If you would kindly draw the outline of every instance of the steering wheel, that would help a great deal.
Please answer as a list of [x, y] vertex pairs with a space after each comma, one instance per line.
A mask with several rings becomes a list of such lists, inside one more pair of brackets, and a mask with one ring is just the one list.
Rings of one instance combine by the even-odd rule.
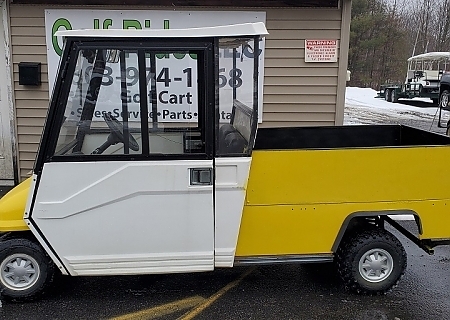
[[[125, 143], [125, 140], [123, 126], [116, 118], [109, 113], [103, 113], [103, 117], [111, 132], [108, 137], [106, 142], [104, 144], [93, 151], [92, 154], [100, 154], [104, 152], [109, 146], [116, 144], [120, 142]], [[133, 136], [128, 132], [128, 140], [129, 148], [134, 151], [139, 151], [139, 145]]]
[[[104, 112], [103, 117], [106, 123], [111, 131], [111, 135], [112, 133], [118, 141], [115, 143], [120, 142], [125, 143], [125, 139], [123, 131], [123, 124], [118, 121], [115, 117], [110, 114], [112, 113], [108, 113]], [[128, 134], [129, 148], [134, 151], [138, 151], [139, 150], [139, 146], [137, 142], [133, 136], [129, 133]]]

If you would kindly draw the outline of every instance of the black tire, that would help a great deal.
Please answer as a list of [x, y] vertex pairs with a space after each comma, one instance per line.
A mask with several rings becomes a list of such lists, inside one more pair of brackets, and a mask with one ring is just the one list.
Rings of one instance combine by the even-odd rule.
[[439, 106], [440, 108], [445, 110], [449, 110], [449, 92], [448, 90], [444, 90], [440, 95], [439, 102]]
[[1, 297], [13, 300], [31, 300], [38, 297], [51, 282], [53, 278], [54, 270], [54, 264], [39, 244], [27, 239], [10, 239], [0, 242], [0, 281]]
[[390, 102], [391, 100], [391, 90], [387, 89], [386, 88], [384, 92], [385, 96], [385, 101]]
[[392, 89], [391, 92], [391, 99], [390, 101], [394, 103], [397, 103], [398, 101], [398, 95], [395, 89]]
[[[403, 275], [407, 265], [407, 258], [405, 250], [399, 240], [389, 232], [380, 228], [363, 231], [359, 233], [354, 233], [343, 240], [336, 254], [336, 261], [339, 274], [344, 283], [346, 289], [358, 293], [371, 295], [384, 294], [396, 286], [400, 279]], [[373, 268], [377, 268], [375, 274]]]

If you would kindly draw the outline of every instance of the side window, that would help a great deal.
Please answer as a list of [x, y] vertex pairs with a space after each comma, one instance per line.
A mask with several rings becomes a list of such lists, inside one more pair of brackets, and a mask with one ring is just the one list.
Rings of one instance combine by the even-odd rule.
[[139, 99], [139, 82], [138, 59], [137, 51], [133, 51], [113, 49], [83, 49], [79, 51], [68, 97], [65, 105], [64, 118], [58, 137], [55, 155], [87, 155], [110, 154], [140, 154], [142, 149], [141, 118]]
[[[213, 67], [205, 62], [213, 60], [213, 50], [206, 50], [213, 44], [201, 42], [197, 44], [180, 44], [181, 48], [166, 50], [141, 47], [134, 42], [124, 43], [122, 48], [112, 47], [98, 48], [93, 44], [88, 47], [84, 44], [70, 64], [66, 77], [70, 83], [70, 92], [62, 93], [55, 105], [64, 105], [64, 114], [59, 125], [53, 125], [52, 130], [57, 138], [55, 150], [51, 156], [86, 157], [92, 160], [105, 158], [98, 155], [111, 156], [117, 161], [117, 156], [124, 155], [123, 159], [131, 159], [128, 155], [132, 155], [132, 159], [161, 159], [162, 154], [165, 159], [182, 158], [189, 159], [211, 157], [213, 142], [206, 142], [206, 136], [212, 136], [213, 119], [205, 119], [213, 116], [213, 112], [207, 110], [206, 101], [214, 101], [214, 87], [212, 74], [204, 71]], [[127, 45], [139, 48], [127, 50]], [[56, 157], [54, 161], [66, 161]], [[71, 157], [66, 157], [67, 161], [73, 161]], [[164, 42], [158, 48], [168, 45]], [[208, 87], [205, 82], [212, 82]]]
[[200, 88], [201, 84], [198, 80], [199, 76], [199, 59], [200, 53], [192, 51], [177, 51], [159, 52], [149, 51], [145, 53], [146, 60], [147, 80], [147, 91], [153, 94], [147, 94], [149, 114], [149, 154], [172, 154], [205, 153], [205, 133], [202, 127], [204, 110], [201, 106]]
[[219, 125], [216, 134], [216, 156], [246, 156], [250, 155], [253, 144], [253, 137], [251, 133], [255, 130], [254, 107], [254, 61], [253, 57], [254, 43], [253, 39], [235, 38], [224, 38], [219, 41], [220, 52], [219, 67], [219, 106], [218, 121]]

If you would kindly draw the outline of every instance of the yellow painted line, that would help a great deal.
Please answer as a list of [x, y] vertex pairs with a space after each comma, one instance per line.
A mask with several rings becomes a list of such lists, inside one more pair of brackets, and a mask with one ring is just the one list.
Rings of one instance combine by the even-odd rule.
[[169, 303], [156, 307], [151, 308], [133, 313], [128, 314], [112, 318], [109, 320], [147, 320], [154, 319], [177, 312], [183, 310], [188, 309], [200, 304], [206, 299], [202, 297], [198, 296], [192, 297]]
[[241, 281], [255, 270], [255, 267], [253, 267], [240, 276], [238, 279], [231, 282], [203, 302], [194, 309], [181, 316], [178, 320], [190, 320], [197, 316], [207, 308], [211, 305], [223, 295], [230, 290], [238, 285]]

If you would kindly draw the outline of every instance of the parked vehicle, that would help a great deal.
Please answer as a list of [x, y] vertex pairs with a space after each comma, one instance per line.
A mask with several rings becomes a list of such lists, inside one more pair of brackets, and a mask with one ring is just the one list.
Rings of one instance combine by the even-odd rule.
[[[14, 299], [31, 299], [42, 293], [56, 271], [69, 276], [86, 276], [197, 272], [241, 265], [335, 262], [346, 287], [356, 292], [368, 294], [386, 293], [398, 283], [407, 266], [407, 257], [401, 242], [384, 227], [387, 222], [431, 255], [435, 246], [450, 243], [449, 193], [445, 183], [446, 167], [429, 165], [430, 160], [440, 164], [450, 157], [450, 138], [403, 126], [369, 126], [294, 128], [262, 128], [257, 131], [259, 98], [258, 76], [260, 41], [267, 33], [263, 23], [178, 30], [89, 30], [59, 32], [65, 39], [65, 47], [33, 175], [0, 200], [0, 285], [3, 297]], [[409, 233], [390, 217], [402, 214], [413, 214], [418, 227], [418, 234]]]
[[386, 101], [397, 103], [400, 98], [410, 99], [418, 97], [431, 99], [433, 103], [437, 104], [439, 99], [439, 83], [443, 73], [450, 68], [450, 52], [430, 52], [410, 57], [408, 60], [408, 69], [406, 79], [403, 84], [398, 84], [388, 83], [381, 86], [379, 94], [380, 97], [384, 97]]
[[450, 136], [450, 120], [446, 119], [444, 119], [443, 113], [447, 111], [447, 112], [450, 111], [449, 101], [450, 91], [450, 73], [444, 73], [442, 77], [440, 82], [439, 93], [440, 93], [439, 98], [439, 108], [438, 127], [441, 127], [446, 128], [446, 134]]

